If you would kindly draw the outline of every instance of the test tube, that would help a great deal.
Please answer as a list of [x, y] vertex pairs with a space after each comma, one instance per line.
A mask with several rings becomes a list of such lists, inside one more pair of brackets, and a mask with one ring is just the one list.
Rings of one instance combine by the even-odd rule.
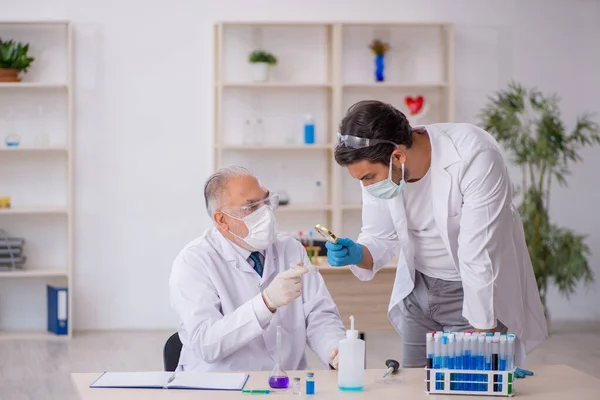
[[514, 363], [515, 351], [515, 335], [513, 334], [509, 334], [508, 337], [508, 351], [507, 366], [507, 370], [512, 371], [515, 367]]
[[438, 332], [434, 335], [434, 369], [441, 369], [442, 365], [441, 341], [442, 334]]
[[434, 348], [433, 333], [429, 332], [426, 335], [426, 350], [427, 360], [426, 358], [427, 363], [426, 365], [427, 369], [426, 373], [427, 379], [427, 391], [430, 392], [430, 387], [431, 371], [429, 370], [433, 368]]
[[[472, 334], [471, 332], [466, 332], [464, 338], [464, 363], [463, 365], [465, 370], [470, 370], [471, 368], [472, 344], [471, 340]], [[471, 389], [471, 383], [463, 383], [463, 390], [470, 391]], [[465, 381], [470, 382], [471, 380], [471, 374], [464, 374], [463, 376]]]
[[485, 368], [485, 344], [486, 334], [484, 333], [480, 333], [478, 337], [478, 348], [477, 369], [480, 370], [484, 370]]
[[[472, 346], [471, 363], [471, 368], [474, 370], [478, 370], [479, 360], [479, 350], [478, 337], [479, 337], [478, 333], [473, 333], [471, 337]], [[471, 374], [471, 382], [477, 382], [479, 379], [479, 374]], [[479, 387], [478, 383], [472, 383], [472, 391], [478, 391]]]
[[492, 354], [492, 347], [493, 335], [490, 331], [486, 337], [486, 354], [485, 369], [487, 370], [491, 370], [492, 368], [491, 364], [492, 364], [491, 358]]
[[[492, 341], [492, 358], [491, 356], [492, 364], [492, 370], [494, 371], [498, 371], [499, 365], [498, 366], [499, 358], [499, 348], [500, 336], [498, 335], [494, 335]], [[496, 393], [499, 389], [498, 380], [497, 376], [499, 375], [494, 375], [494, 382], [493, 389]]]
[[456, 343], [456, 336], [453, 332], [449, 334], [448, 353], [449, 357], [448, 366], [449, 369], [455, 369], [456, 357], [455, 349]]
[[430, 331], [426, 335], [426, 344], [427, 364], [427, 368], [433, 368], [433, 354], [434, 350], [433, 335]]
[[506, 371], [507, 369], [507, 354], [508, 356], [507, 347], [507, 338], [506, 334], [502, 334], [500, 338], [500, 342], [499, 363], [499, 370], [502, 371]]
[[[477, 366], [477, 370], [481, 371], [485, 370], [485, 344], [486, 334], [482, 332], [478, 334], [478, 345]], [[478, 374], [477, 377], [478, 377], [477, 381], [482, 382], [486, 381], [486, 375], [482, 374]], [[484, 391], [484, 383], [479, 383], [478, 386], [478, 391]]]
[[441, 338], [441, 346], [442, 364], [442, 368], [448, 368], [448, 360], [449, 356], [448, 349], [448, 336], [444, 334]]
[[[434, 336], [434, 369], [442, 369], [442, 347], [441, 340], [443, 335], [442, 332], [436, 332]], [[434, 378], [436, 390], [442, 390], [442, 383], [438, 381], [437, 377], [437, 373], [434, 373]]]
[[[463, 343], [462, 339], [464, 338], [464, 333], [458, 331], [455, 335], [454, 351], [455, 357], [454, 367], [457, 371], [462, 369], [462, 363]], [[461, 375], [459, 372], [454, 375], [458, 383], [455, 383], [455, 390], [462, 390]]]

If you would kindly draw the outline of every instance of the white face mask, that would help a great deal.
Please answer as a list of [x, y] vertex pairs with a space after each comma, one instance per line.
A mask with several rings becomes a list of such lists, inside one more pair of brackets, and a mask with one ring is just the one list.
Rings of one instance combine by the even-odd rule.
[[225, 213], [226, 215], [243, 222], [244, 222], [247, 227], [248, 231], [247, 237], [243, 238], [237, 235], [230, 230], [229, 231], [231, 234], [244, 242], [249, 246], [252, 251], [258, 251], [266, 249], [270, 245], [277, 239], [278, 228], [275, 216], [270, 206], [265, 205], [243, 218], [237, 218]]
[[402, 176], [401, 181], [397, 185], [392, 179], [392, 163], [393, 155], [390, 161], [388, 178], [381, 181], [367, 186], [363, 186], [366, 191], [373, 196], [382, 199], [391, 199], [399, 195], [406, 183], [404, 179], [404, 163], [402, 163]]

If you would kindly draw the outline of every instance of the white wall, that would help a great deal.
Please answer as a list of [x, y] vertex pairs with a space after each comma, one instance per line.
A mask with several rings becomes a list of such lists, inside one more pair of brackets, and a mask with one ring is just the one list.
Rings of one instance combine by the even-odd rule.
[[[172, 261], [180, 248], [210, 225], [203, 208], [202, 186], [212, 167], [212, 23], [221, 20], [359, 20], [448, 21], [456, 23], [456, 119], [473, 123], [489, 92], [502, 86], [511, 78], [561, 95], [565, 121], [572, 123], [577, 112], [600, 110], [600, 47], [599, 2], [565, 0], [505, 1], [457, 0], [453, 1], [299, 0], [208, 1], [84, 0], [45, 1], [41, 0], [0, 0], [1, 19], [70, 19], [74, 22], [76, 122], [76, 220], [75, 329], [172, 328], [177, 322], [168, 305], [167, 281]], [[555, 220], [589, 236], [588, 243], [596, 253], [591, 261], [598, 278], [594, 286], [581, 290], [568, 302], [553, 292], [549, 300], [554, 319], [600, 319], [600, 219], [595, 208], [600, 200], [596, 168], [600, 167], [599, 149], [585, 152], [585, 163], [575, 167], [569, 189], [557, 189], [551, 203]]]

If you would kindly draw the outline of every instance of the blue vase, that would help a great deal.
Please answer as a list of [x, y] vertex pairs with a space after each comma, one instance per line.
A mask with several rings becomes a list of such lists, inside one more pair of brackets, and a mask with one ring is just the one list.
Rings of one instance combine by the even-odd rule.
[[382, 82], [385, 80], [384, 75], [384, 66], [385, 68], [384, 61], [385, 56], [386, 55], [382, 54], [381, 55], [377, 55], [375, 59], [375, 73], [376, 81], [378, 82]]

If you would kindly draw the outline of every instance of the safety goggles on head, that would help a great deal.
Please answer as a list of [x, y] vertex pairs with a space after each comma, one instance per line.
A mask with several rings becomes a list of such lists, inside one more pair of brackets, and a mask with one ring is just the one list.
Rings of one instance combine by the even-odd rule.
[[237, 207], [222, 207], [222, 210], [225, 214], [237, 219], [241, 219], [251, 214], [255, 211], [259, 209], [264, 206], [268, 206], [274, 211], [278, 208], [279, 202], [279, 198], [278, 194], [271, 194], [263, 199], [243, 206]]
[[391, 144], [398, 147], [398, 144], [388, 140], [381, 139], [377, 139], [363, 138], [355, 136], [349, 135], [342, 135], [338, 131], [337, 137], [338, 141], [338, 145], [342, 144], [348, 148], [357, 149], [368, 147], [383, 143], [387, 144]]

